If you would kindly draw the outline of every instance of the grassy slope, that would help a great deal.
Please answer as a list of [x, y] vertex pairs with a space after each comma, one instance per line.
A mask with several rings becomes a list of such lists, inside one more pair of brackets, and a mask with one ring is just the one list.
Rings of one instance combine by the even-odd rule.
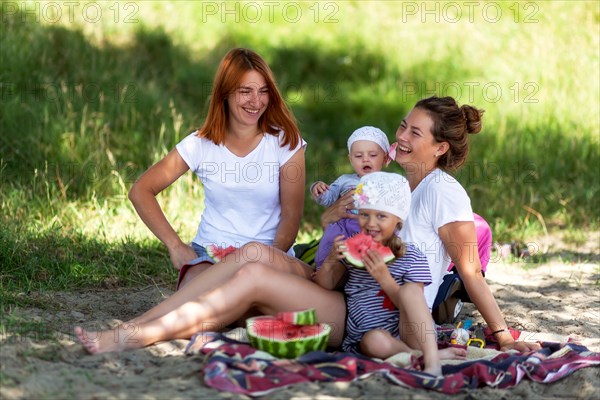
[[[499, 240], [526, 239], [546, 227], [597, 229], [599, 114], [598, 6], [593, 2], [542, 2], [526, 9], [524, 3], [502, 3], [502, 17], [495, 21], [481, 9], [455, 16], [441, 2], [438, 18], [388, 2], [302, 3], [302, 16], [276, 8], [271, 23], [265, 7], [258, 23], [247, 22], [255, 16], [239, 2], [239, 24], [233, 14], [207, 14], [201, 3], [139, 3], [138, 9], [122, 9], [117, 19], [106, 3], [99, 23], [85, 22], [78, 13], [72, 23], [64, 16], [55, 23], [35, 23], [30, 16], [3, 12], [0, 48], [2, 103], [0, 110], [0, 203], [2, 208], [0, 232], [0, 288], [8, 294], [32, 289], [95, 285], [115, 275], [122, 284], [172, 279], [173, 273], [162, 248], [139, 221], [125, 197], [127, 189], [145, 168], [160, 158], [192, 128], [201, 125], [215, 67], [226, 50], [234, 46], [250, 46], [266, 57], [276, 74], [281, 89], [298, 118], [310, 148], [307, 154], [308, 181], [327, 180], [350, 171], [344, 151], [347, 135], [359, 125], [378, 125], [392, 137], [397, 124], [415, 101], [434, 92], [453, 95], [486, 110], [484, 132], [473, 138], [470, 160], [458, 176], [472, 196], [474, 209], [489, 219]], [[186, 176], [159, 198], [170, 220], [186, 239], [192, 238], [201, 210], [202, 191], [194, 177]], [[307, 199], [301, 239], [317, 235], [320, 209]]]

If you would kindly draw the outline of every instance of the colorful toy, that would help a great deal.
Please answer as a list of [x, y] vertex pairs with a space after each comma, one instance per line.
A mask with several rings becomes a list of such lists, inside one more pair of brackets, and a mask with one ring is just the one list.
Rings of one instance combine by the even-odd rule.
[[479, 347], [482, 348], [485, 346], [485, 342], [481, 339], [475, 338], [470, 338], [467, 342], [467, 344], [465, 345], [470, 346], [472, 342], [473, 343], [479, 343]]
[[468, 342], [470, 338], [470, 333], [467, 329], [463, 328], [459, 328], [462, 322], [458, 322], [456, 329], [452, 332], [450, 338], [451, 338], [450, 343], [453, 344], [467, 345]]
[[[459, 322], [456, 327], [452, 332], [450, 338], [450, 343], [469, 346], [473, 345], [482, 348], [485, 346], [485, 341], [481, 333], [483, 329], [480, 325], [471, 332], [472, 320], [467, 320], [463, 323]], [[461, 323], [463, 326], [461, 329]]]

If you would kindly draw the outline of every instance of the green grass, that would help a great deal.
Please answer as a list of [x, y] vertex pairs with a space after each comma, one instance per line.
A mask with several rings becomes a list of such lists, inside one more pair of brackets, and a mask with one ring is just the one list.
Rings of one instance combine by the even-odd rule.
[[55, 332], [50, 331], [46, 325], [42, 322], [28, 320], [24, 318], [16, 316], [12, 314], [4, 314], [0, 320], [0, 337], [3, 342], [9, 342], [9, 343], [23, 340], [24, 337], [35, 338], [41, 340], [46, 340], [55, 339]]
[[[42, 16], [40, 23], [2, 3], [0, 46], [0, 225], [0, 288], [5, 301], [15, 302], [17, 292], [97, 286], [112, 277], [122, 285], [174, 280], [174, 273], [164, 249], [138, 219], [126, 198], [127, 190], [143, 170], [163, 156], [192, 129], [202, 124], [214, 71], [222, 55], [233, 46], [251, 46], [268, 60], [309, 144], [306, 157], [308, 181], [331, 181], [340, 174], [350, 172], [344, 148], [348, 134], [361, 125], [377, 125], [391, 137], [403, 116], [419, 98], [435, 93], [455, 95], [461, 103], [471, 103], [486, 110], [483, 132], [471, 138], [472, 149], [466, 166], [456, 174], [471, 195], [474, 209], [490, 221], [497, 241], [525, 241], [547, 230], [572, 230], [569, 241], [580, 243], [586, 231], [598, 230], [599, 84], [598, 32], [600, 12], [596, 2], [500, 2], [502, 17], [494, 22], [477, 7], [471, 19], [465, 7], [459, 19], [439, 11], [440, 24], [419, 11], [413, 15], [397, 2], [342, 2], [300, 3], [302, 17], [291, 23], [292, 15], [282, 14], [283, 2], [270, 22], [266, 7], [259, 23], [248, 22], [254, 14], [241, 15], [239, 23], [232, 23], [233, 15], [206, 13], [207, 2], [139, 2], [115, 15], [110, 3], [102, 3], [102, 18], [96, 24], [83, 20], [80, 8], [71, 23], [66, 12], [53, 23]], [[167, 215], [185, 240], [192, 239], [201, 210], [196, 206], [204, 196], [196, 178], [189, 175], [167, 190], [159, 199]], [[322, 209], [307, 199], [299, 241], [306, 241], [320, 234], [318, 217]], [[440, 10], [451, 3], [440, 2]]]
[[40, 232], [28, 232], [21, 226], [0, 228], [0, 258], [3, 268], [0, 277], [0, 290], [5, 293], [12, 293], [11, 297], [15, 302], [20, 294], [26, 294], [33, 291], [64, 290], [80, 287], [93, 286], [113, 287], [119, 285], [132, 286], [151, 282], [163, 284], [172, 281], [174, 273], [164, 252], [155, 242], [135, 242], [130, 237], [112, 241], [96, 239], [74, 232], [69, 232], [57, 224]]

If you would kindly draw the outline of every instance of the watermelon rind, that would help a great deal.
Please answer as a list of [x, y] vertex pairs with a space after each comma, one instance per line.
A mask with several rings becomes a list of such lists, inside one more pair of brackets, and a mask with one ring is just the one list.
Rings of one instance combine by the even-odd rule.
[[317, 323], [316, 309], [306, 309], [308, 310], [296, 311], [292, 312], [292, 311], [285, 312], [281, 312], [277, 314], [277, 318], [287, 323], [298, 325], [313, 325]]
[[366, 268], [361, 258], [359, 259], [356, 255], [352, 254], [352, 246], [355, 242], [359, 246], [368, 246], [369, 249], [382, 252], [383, 250], [389, 254], [381, 254], [385, 264], [395, 259], [396, 257], [388, 247], [384, 246], [380, 243], [374, 241], [373, 238], [365, 233], [362, 232], [346, 240], [346, 250], [342, 253], [349, 263], [358, 268]]
[[215, 245], [210, 245], [206, 247], [206, 249], [208, 256], [212, 258], [215, 262], [219, 262], [227, 255], [235, 251], [237, 249], [233, 246], [224, 247], [220, 247]]
[[[272, 316], [260, 316], [247, 319], [246, 323], [247, 327], [247, 335], [251, 345], [255, 348], [267, 352], [276, 357], [289, 359], [296, 358], [310, 351], [325, 350], [328, 342], [331, 331], [330, 325], [323, 323], [300, 326], [286, 323]], [[308, 337], [286, 339], [286, 330], [298, 329], [299, 328], [310, 330], [313, 329], [319, 332]], [[260, 326], [263, 328], [269, 327], [270, 334], [263, 335], [259, 335], [256, 329]]]

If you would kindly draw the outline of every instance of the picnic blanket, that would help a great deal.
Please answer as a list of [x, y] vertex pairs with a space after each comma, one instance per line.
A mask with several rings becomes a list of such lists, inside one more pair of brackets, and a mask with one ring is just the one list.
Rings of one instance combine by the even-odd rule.
[[467, 360], [456, 361], [443, 365], [443, 377], [434, 377], [422, 372], [422, 357], [417, 353], [400, 354], [384, 361], [353, 354], [340, 352], [310, 352], [294, 360], [279, 359], [255, 349], [238, 337], [234, 339], [219, 333], [203, 334], [202, 344], [197, 336], [192, 339], [186, 352], [198, 351], [209, 355], [203, 370], [204, 383], [219, 390], [254, 396], [262, 396], [285, 387], [303, 382], [346, 382], [365, 378], [373, 374], [380, 374], [394, 384], [415, 388], [429, 389], [448, 394], [454, 394], [471, 389], [487, 386], [503, 389], [513, 387], [524, 379], [542, 383], [554, 382], [567, 376], [581, 368], [600, 365], [600, 353], [592, 352], [585, 347], [574, 343], [542, 342], [542, 349], [536, 352], [500, 352], [491, 348], [468, 347]]

